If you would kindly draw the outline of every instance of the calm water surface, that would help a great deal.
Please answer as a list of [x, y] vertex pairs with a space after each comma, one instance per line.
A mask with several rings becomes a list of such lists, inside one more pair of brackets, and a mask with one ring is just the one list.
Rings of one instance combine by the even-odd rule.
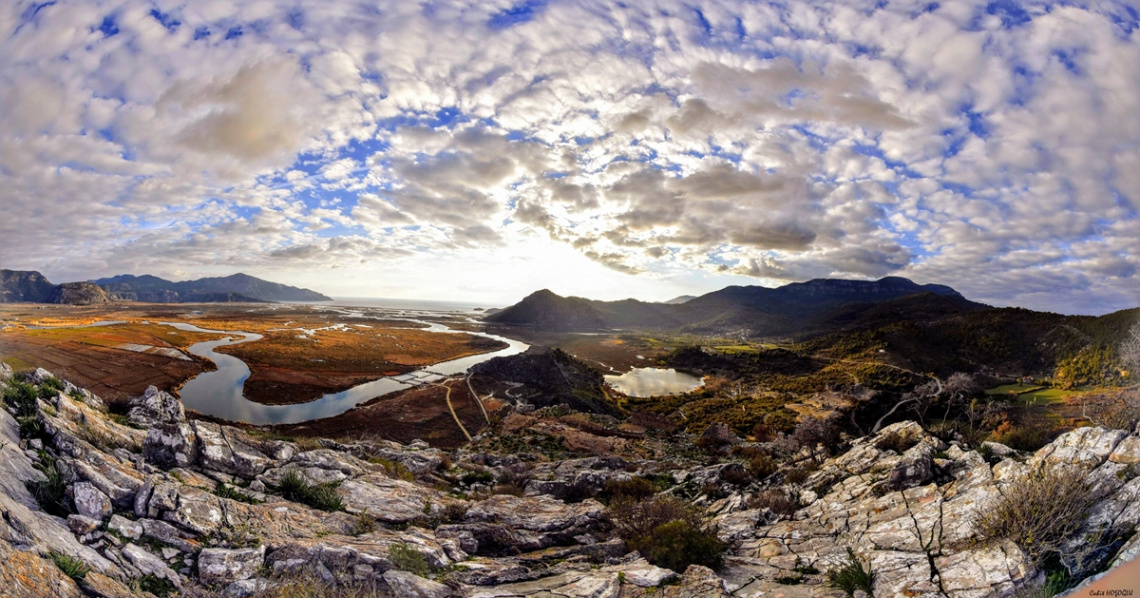
[[652, 368], [636, 368], [622, 375], [605, 375], [606, 382], [624, 394], [636, 397], [645, 397], [673, 395], [691, 391], [703, 385], [703, 380], [698, 377], [672, 369]]
[[[495, 357], [513, 355], [524, 351], [530, 346], [521, 342], [491, 334], [472, 332], [466, 333], [506, 342], [509, 346], [498, 351], [460, 358], [435, 364], [398, 377], [387, 377], [359, 385], [338, 393], [328, 394], [314, 401], [293, 405], [264, 405], [246, 399], [243, 394], [243, 386], [250, 373], [248, 366], [236, 357], [214, 351], [217, 347], [260, 340], [261, 335], [242, 332], [207, 330], [189, 324], [163, 322], [180, 330], [234, 335], [226, 339], [207, 341], [194, 344], [188, 350], [191, 354], [209, 359], [217, 365], [217, 370], [200, 374], [183, 385], [179, 393], [186, 407], [200, 413], [232, 421], [241, 421], [256, 425], [296, 423], [338, 415], [365, 401], [411, 386], [395, 378], [406, 380], [417, 375], [434, 374], [447, 376], [465, 373], [471, 366]], [[428, 324], [427, 331], [443, 333], [456, 333], [443, 324], [408, 319], [411, 323]]]

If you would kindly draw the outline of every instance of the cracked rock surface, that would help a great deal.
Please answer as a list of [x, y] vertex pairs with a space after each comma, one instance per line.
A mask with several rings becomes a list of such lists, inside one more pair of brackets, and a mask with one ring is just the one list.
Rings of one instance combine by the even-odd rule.
[[[207, 588], [228, 596], [253, 596], [289, 575], [368, 582], [397, 596], [493, 598], [613, 598], [844, 597], [823, 583], [827, 573], [846, 561], [848, 548], [875, 572], [874, 596], [1008, 598], [1045, 575], [1013, 541], [978, 542], [977, 517], [1025, 473], [1039, 467], [1080, 467], [1097, 500], [1072, 543], [1107, 530], [1133, 529], [1140, 524], [1140, 478], [1132, 472], [1140, 457], [1137, 432], [1080, 427], [1030, 455], [995, 445], [986, 453], [999, 458], [992, 463], [963, 445], [943, 442], [912, 422], [899, 422], [853, 442], [839, 455], [818, 461], [802, 484], [780, 486], [784, 470], [763, 480], [741, 481], [746, 465], [731, 457], [715, 464], [623, 459], [611, 456], [525, 462], [519, 456], [436, 450], [420, 443], [273, 440], [236, 427], [188, 419], [177, 397], [152, 389], [132, 403], [129, 418], [112, 418], [98, 398], [75, 387], [37, 403], [35, 417], [45, 431], [37, 438], [21, 438], [17, 421], [7, 410], [0, 410], [0, 589], [13, 598], [106, 596], [142, 598], [137, 581], [144, 576], [165, 580], [177, 588]], [[640, 476], [666, 481], [659, 491], [699, 505], [727, 549], [722, 567], [670, 571], [626, 550], [599, 499], [608, 485]], [[57, 515], [45, 511], [25, 484], [43, 483], [50, 470], [64, 483]], [[749, 506], [760, 492], [776, 486], [788, 488], [799, 503], [784, 513]], [[283, 486], [297, 480], [336, 499], [332, 506], [298, 498]], [[91, 570], [78, 584], [51, 561], [52, 554], [70, 556]], [[1110, 562], [1119, 563], [1140, 554], [1136, 536], [1120, 537]], [[495, 480], [519, 479], [509, 494], [491, 491]], [[456, 491], [458, 474], [469, 474], [473, 481]], [[32, 377], [43, 384], [51, 374], [40, 370]]]

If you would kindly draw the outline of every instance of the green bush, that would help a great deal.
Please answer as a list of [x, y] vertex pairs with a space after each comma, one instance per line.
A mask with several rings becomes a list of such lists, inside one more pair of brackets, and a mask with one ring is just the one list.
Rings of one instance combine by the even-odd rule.
[[979, 536], [985, 541], [993, 542], [1008, 539], [1016, 543], [1030, 558], [1039, 563], [1052, 554], [1058, 554], [1060, 543], [1079, 530], [1095, 500], [1082, 468], [1071, 467], [1050, 467], [1023, 476], [1005, 487], [1002, 496], [980, 510], [977, 525]]
[[44, 511], [53, 515], [65, 518], [73, 512], [66, 494], [68, 486], [67, 481], [57, 465], [54, 459], [46, 456], [36, 467], [45, 476], [45, 480], [36, 480], [24, 482], [26, 487]]
[[279, 488], [281, 495], [288, 500], [301, 503], [324, 511], [342, 511], [345, 507], [343, 500], [337, 491], [338, 484], [334, 483], [322, 484], [314, 484], [307, 482], [297, 471], [288, 471], [281, 478]]
[[84, 561], [69, 555], [53, 551], [50, 554], [50, 558], [61, 571], [73, 580], [77, 581], [82, 580], [91, 569]]
[[431, 574], [432, 570], [424, 554], [415, 548], [405, 543], [395, 543], [389, 549], [388, 554], [388, 558], [394, 569], [412, 573], [421, 577], [425, 577]]
[[844, 591], [849, 597], [854, 595], [854, 591], [861, 590], [866, 592], [868, 596], [873, 596], [873, 588], [875, 576], [868, 563], [865, 567], [863, 562], [857, 557], [852, 549], [847, 548], [847, 560], [839, 566], [828, 571], [826, 578], [826, 586]]
[[387, 475], [392, 478], [411, 482], [415, 480], [415, 476], [403, 463], [385, 458], [374, 456], [369, 458], [369, 462], [383, 466]]
[[629, 549], [638, 552], [653, 564], [682, 572], [692, 563], [715, 568], [721, 564], [725, 547], [718, 539], [713, 530], [707, 528], [695, 507], [676, 498], [665, 496], [656, 496], [648, 499], [620, 501], [611, 505], [609, 514], [618, 534], [626, 543]]
[[235, 487], [224, 483], [219, 483], [213, 492], [216, 496], [248, 504], [261, 504], [262, 502], [242, 492]]
[[463, 486], [471, 486], [477, 484], [488, 484], [495, 481], [495, 477], [490, 471], [479, 471], [475, 472], [468, 472], [462, 475], [460, 481]]
[[687, 520], [676, 520], [655, 527], [650, 537], [640, 539], [636, 549], [640, 552], [653, 564], [680, 572], [684, 572], [688, 566], [695, 564], [715, 569], [721, 565], [725, 547], [713, 532], [702, 528]]
[[36, 415], [36, 409], [37, 391], [34, 385], [23, 382], [13, 381], [4, 389], [3, 398], [4, 402], [13, 412], [16, 417], [31, 417]]
[[165, 598], [174, 594], [176, 588], [172, 582], [165, 578], [159, 577], [153, 574], [147, 574], [137, 579], [136, 583], [139, 590], [152, 594], [160, 598]]
[[19, 437], [26, 439], [38, 438], [44, 440], [48, 439], [45, 427], [38, 417], [33, 415], [17, 418], [19, 426]]

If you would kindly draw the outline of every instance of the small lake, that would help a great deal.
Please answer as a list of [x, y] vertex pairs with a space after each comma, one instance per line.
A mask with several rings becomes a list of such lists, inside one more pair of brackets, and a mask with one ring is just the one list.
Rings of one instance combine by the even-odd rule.
[[680, 394], [691, 391], [703, 385], [703, 380], [697, 376], [677, 371], [671, 368], [666, 369], [658, 368], [636, 368], [622, 375], [605, 375], [605, 381], [617, 390], [627, 395], [635, 397], [648, 397]]
[[[472, 366], [495, 357], [512, 355], [524, 352], [530, 346], [521, 342], [491, 334], [461, 331], [470, 334], [489, 338], [507, 343], [508, 347], [492, 352], [445, 361], [396, 377], [387, 377], [358, 385], [342, 392], [329, 394], [310, 402], [290, 405], [265, 405], [248, 400], [243, 395], [244, 384], [250, 375], [250, 368], [239, 358], [214, 351], [218, 347], [260, 340], [261, 335], [242, 332], [208, 330], [184, 323], [162, 322], [179, 330], [232, 335], [228, 338], [197, 343], [188, 348], [188, 353], [214, 361], [218, 370], [200, 374], [185, 383], [178, 392], [186, 408], [208, 415], [232, 421], [238, 421], [259, 425], [296, 423], [339, 415], [362, 403], [374, 398], [411, 387], [405, 380], [418, 377], [422, 379], [431, 375], [448, 376], [464, 373]], [[443, 324], [408, 319], [408, 321], [428, 325], [427, 331], [442, 333], [457, 333]]]

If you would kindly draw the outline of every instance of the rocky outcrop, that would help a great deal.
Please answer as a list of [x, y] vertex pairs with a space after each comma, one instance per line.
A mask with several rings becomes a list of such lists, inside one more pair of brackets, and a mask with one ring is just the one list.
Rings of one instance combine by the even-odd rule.
[[48, 303], [76, 305], [87, 305], [109, 303], [112, 299], [105, 290], [97, 285], [87, 282], [73, 282], [60, 284], [54, 288], [47, 298]]
[[[912, 422], [897, 423], [872, 436], [853, 440], [846, 452], [826, 460], [807, 451], [762, 480], [752, 479], [738, 457], [681, 465], [660, 461], [597, 457], [544, 461], [534, 456], [438, 450], [378, 441], [344, 444], [322, 439], [319, 447], [263, 438], [231, 426], [187, 420], [178, 399], [152, 389], [134, 401], [127, 424], [108, 415], [97, 398], [77, 390], [73, 393], [43, 392], [31, 419], [17, 420], [0, 409], [0, 585], [11, 596], [132, 596], [131, 582], [148, 575], [180, 588], [212, 587], [229, 596], [251, 596], [287, 575], [366, 582], [401, 596], [616, 598], [841, 597], [822, 583], [828, 571], [847, 561], [849, 549], [875, 572], [874, 595], [943, 598], [1005, 598], [1044, 579], [1045, 573], [1020, 546], [1008, 540], [979, 542], [978, 516], [1035, 468], [1070, 468], [1081, 473], [1095, 500], [1088, 516], [1064, 546], [1066, 563], [1081, 577], [1140, 554], [1140, 541], [1126, 533], [1140, 525], [1140, 437], [1135, 432], [1080, 427], [1030, 455], [995, 445], [986, 454], [1002, 456], [995, 464], [959, 443], [940, 441]], [[728, 550], [722, 567], [669, 571], [626, 551], [600, 502], [612, 484], [650, 477], [673, 496], [700, 505]], [[79, 559], [92, 571], [78, 584], [52, 563], [52, 555]], [[755, 499], [777, 488], [797, 503], [776, 511]], [[304, 498], [291, 474], [332, 501]], [[793, 469], [814, 470], [800, 484], [786, 484]], [[28, 376], [34, 383], [55, 385], [47, 371]], [[738, 442], [714, 430], [709, 443]], [[495, 481], [512, 480], [508, 488], [496, 489]], [[1087, 548], [1103, 541], [1103, 555]], [[0, 367], [0, 385], [11, 375]]]

